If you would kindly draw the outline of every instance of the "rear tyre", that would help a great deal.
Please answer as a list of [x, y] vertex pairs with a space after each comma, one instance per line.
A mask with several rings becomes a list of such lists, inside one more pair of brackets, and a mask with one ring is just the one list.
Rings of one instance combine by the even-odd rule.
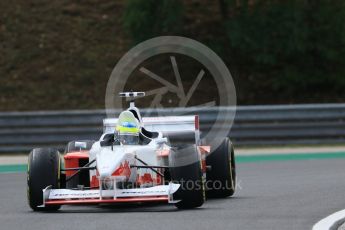
[[[176, 203], [175, 206], [180, 209], [190, 209], [194, 208], [199, 207], [204, 203], [205, 199], [204, 181], [202, 176], [201, 163], [200, 158], [195, 145], [193, 145], [186, 147], [181, 147], [172, 152], [169, 157], [169, 164], [171, 168], [170, 171], [171, 178], [173, 182], [182, 184], [178, 191], [174, 195], [174, 200], [180, 200], [180, 202]], [[186, 162], [190, 164], [185, 165]]]
[[58, 210], [61, 206], [37, 207], [43, 204], [43, 189], [52, 184], [52, 189], [56, 189], [60, 188], [60, 169], [61, 163], [60, 154], [57, 149], [49, 148], [38, 148], [31, 151], [28, 161], [27, 184], [27, 191], [28, 203], [32, 210], [37, 211], [54, 211]]
[[208, 198], [223, 198], [231, 196], [235, 193], [236, 181], [236, 169], [234, 153], [234, 149], [231, 142], [228, 136], [217, 149], [213, 150], [211, 148], [211, 153], [206, 158], [206, 162], [207, 166], [211, 166], [210, 172], [207, 172], [207, 189], [206, 193]]

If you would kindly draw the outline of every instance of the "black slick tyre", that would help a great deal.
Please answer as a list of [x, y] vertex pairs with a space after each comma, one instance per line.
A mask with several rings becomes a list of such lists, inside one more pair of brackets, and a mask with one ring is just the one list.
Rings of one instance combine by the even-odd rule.
[[51, 148], [38, 148], [31, 151], [28, 161], [27, 182], [27, 197], [29, 205], [33, 211], [53, 211], [58, 210], [61, 206], [37, 207], [43, 204], [43, 194], [42, 190], [51, 184], [52, 189], [56, 189], [60, 188], [60, 171], [61, 163], [60, 154], [58, 150]]
[[211, 170], [207, 174], [206, 179], [207, 189], [206, 193], [208, 198], [223, 198], [231, 196], [235, 193], [236, 183], [236, 166], [235, 162], [234, 149], [231, 142], [228, 137], [223, 140], [220, 146], [215, 149], [211, 149], [211, 153], [206, 158], [206, 165], [211, 167]]
[[200, 207], [204, 203], [205, 199], [205, 195], [204, 182], [202, 174], [201, 164], [199, 155], [195, 145], [191, 145], [187, 147], [185, 146], [178, 148], [174, 151], [172, 151], [169, 157], [170, 173], [171, 178], [173, 182], [182, 184], [178, 191], [174, 195], [174, 200], [181, 200], [174, 205], [180, 209], [190, 209]]

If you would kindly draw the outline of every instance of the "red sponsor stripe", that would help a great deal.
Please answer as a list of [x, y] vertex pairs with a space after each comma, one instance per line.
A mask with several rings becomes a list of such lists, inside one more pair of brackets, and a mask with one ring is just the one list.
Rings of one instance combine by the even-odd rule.
[[[76, 168], [80, 167], [79, 164], [79, 159], [87, 159], [89, 158], [88, 151], [81, 151], [79, 152], [72, 152], [68, 153], [64, 156], [65, 164], [65, 168]], [[72, 176], [77, 170], [73, 171], [66, 171], [66, 176]]]
[[211, 147], [212, 146], [198, 146], [199, 150], [201, 153], [202, 154], [206, 154], [210, 153]]
[[129, 198], [125, 198], [109, 199], [105, 199], [99, 200], [101, 199], [89, 199], [69, 200], [49, 200], [45, 202], [45, 205], [49, 206], [50, 205], [64, 205], [83, 204], [92, 204], [111, 203], [121, 203], [140, 202], [166, 202], [169, 200], [168, 196], [162, 196], [158, 197], [149, 197]]
[[126, 178], [129, 178], [131, 174], [131, 171], [130, 166], [128, 161], [123, 162], [125, 163], [121, 163], [121, 164], [115, 171], [112, 175], [113, 176], [126, 176]]
[[199, 130], [199, 117], [197, 114], [195, 117], [195, 129], [198, 130]]
[[158, 151], [157, 154], [158, 157], [165, 157], [169, 156], [170, 152], [170, 150], [168, 149], [163, 149], [165, 150]]
[[[97, 176], [94, 175], [94, 177], [93, 175], [90, 182], [90, 186], [96, 188], [100, 187], [99, 186], [99, 179], [98, 181]], [[97, 170], [97, 175], [99, 175], [98, 172]]]
[[89, 158], [89, 154], [87, 153], [90, 151], [79, 151], [81, 152], [77, 151], [79, 152], [73, 152], [67, 153], [64, 157], [65, 161], [67, 159], [87, 159]]

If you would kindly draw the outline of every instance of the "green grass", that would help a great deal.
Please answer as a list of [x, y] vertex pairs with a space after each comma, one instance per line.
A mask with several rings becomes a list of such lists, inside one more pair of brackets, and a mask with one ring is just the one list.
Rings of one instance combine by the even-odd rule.
[[239, 163], [259, 162], [266, 161], [286, 161], [307, 160], [315, 160], [330, 159], [341, 158], [345, 158], [345, 152], [330, 153], [324, 152], [326, 153], [310, 153], [304, 154], [306, 153], [286, 154], [280, 154], [260, 155], [240, 156], [236, 156], [236, 162]]
[[0, 165], [0, 173], [9, 173], [22, 172], [26, 172], [27, 170], [27, 165], [25, 164], [21, 164], [19, 165]]
[[[345, 160], [345, 152], [330, 153], [324, 152], [326, 153], [312, 153], [304, 154], [306, 153], [294, 154], [280, 154], [262, 155], [240, 156], [236, 156], [236, 163], [241, 163], [239, 164], [245, 163], [266, 162], [289, 161], [313, 160], [335, 159], [339, 159], [344, 158]], [[26, 172], [27, 168], [27, 164], [21, 164], [19, 165], [0, 165], [0, 173], [13, 173]]]

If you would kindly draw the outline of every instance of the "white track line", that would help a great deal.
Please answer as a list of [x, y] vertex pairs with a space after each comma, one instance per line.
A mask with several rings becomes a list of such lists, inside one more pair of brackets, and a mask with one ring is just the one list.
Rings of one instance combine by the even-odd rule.
[[313, 227], [312, 230], [328, 230], [333, 228], [336, 227], [337, 224], [342, 224], [338, 222], [345, 220], [345, 209], [340, 211], [339, 211], [332, 214], [316, 223]]

